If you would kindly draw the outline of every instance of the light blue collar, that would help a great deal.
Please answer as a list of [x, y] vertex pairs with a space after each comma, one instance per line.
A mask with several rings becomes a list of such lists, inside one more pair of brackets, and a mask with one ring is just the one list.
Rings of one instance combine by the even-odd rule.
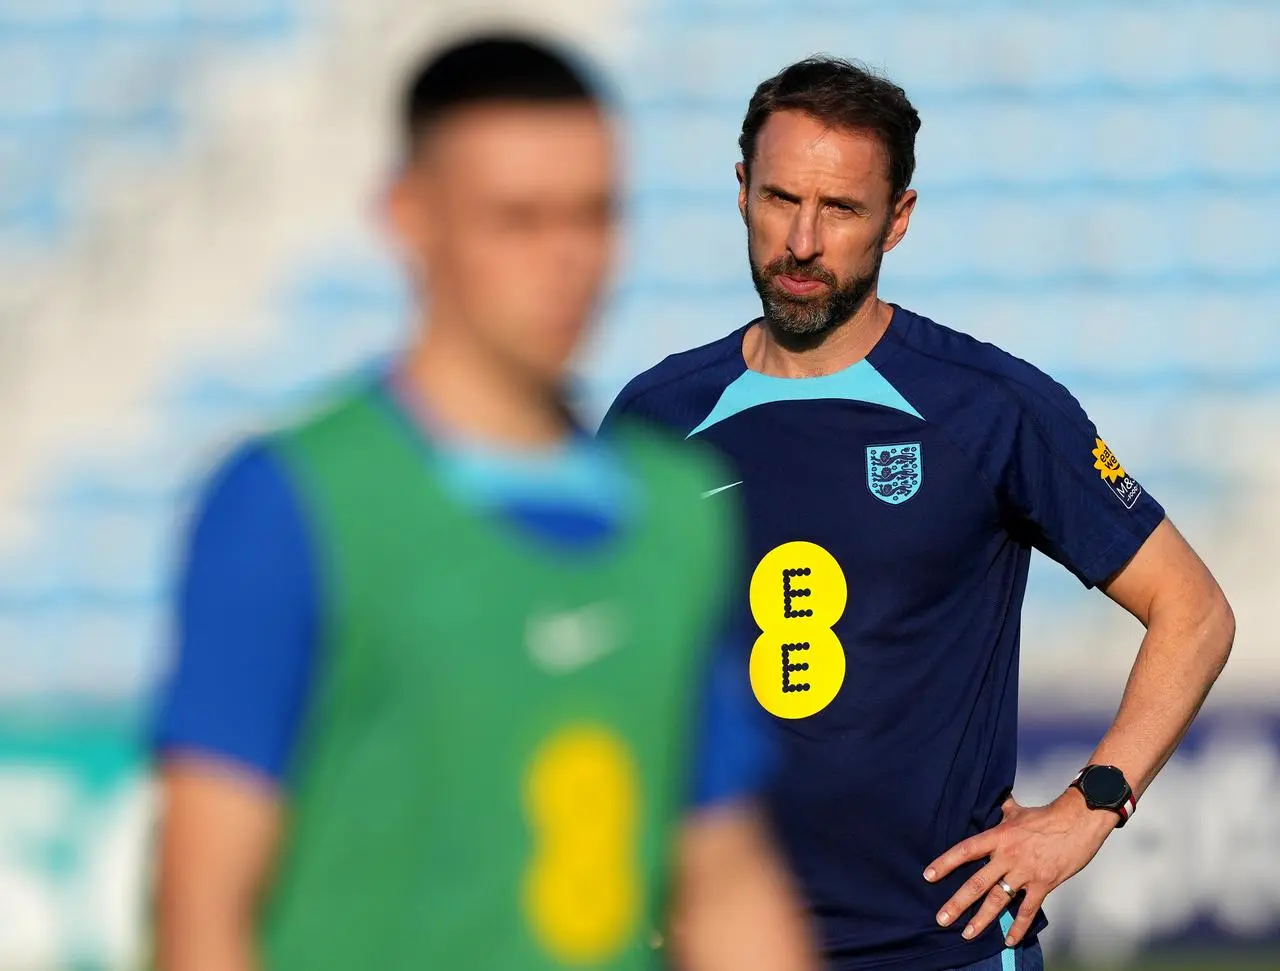
[[712, 410], [700, 424], [689, 433], [691, 437], [739, 413], [758, 406], [775, 402], [832, 399], [864, 402], [899, 411], [923, 420], [923, 416], [884, 378], [868, 360], [863, 359], [837, 372], [815, 377], [787, 378], [768, 375], [747, 369], [725, 388]]
[[570, 432], [562, 441], [542, 449], [510, 450], [451, 437], [409, 396], [393, 375], [381, 385], [387, 404], [422, 447], [423, 456], [454, 495], [476, 507], [487, 509], [517, 505], [573, 508], [619, 520], [629, 515], [636, 499], [635, 488], [612, 444], [579, 431]]

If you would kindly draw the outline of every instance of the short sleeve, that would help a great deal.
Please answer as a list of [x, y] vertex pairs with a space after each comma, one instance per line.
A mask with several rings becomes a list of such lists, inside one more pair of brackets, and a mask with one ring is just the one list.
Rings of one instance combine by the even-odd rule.
[[176, 604], [176, 656], [160, 695], [153, 741], [158, 758], [186, 753], [211, 756], [249, 770], [279, 784], [285, 779], [312, 683], [318, 628], [314, 569], [304, 519], [281, 467], [264, 447], [251, 447], [238, 454], [215, 476], [195, 518]]
[[744, 647], [739, 638], [725, 631], [710, 656], [695, 725], [693, 777], [690, 804], [696, 810], [754, 798], [768, 783], [776, 767], [776, 754], [771, 728], [763, 711], [756, 702], [750, 688]]
[[634, 418], [633, 397], [627, 388], [622, 391], [610, 406], [601, 422], [597, 434], [602, 437], [607, 437], [615, 433], [619, 422], [629, 417]]
[[[646, 391], [644, 383], [645, 375], [640, 375], [625, 386], [619, 393], [601, 421], [597, 434], [606, 437], [617, 434], [621, 426], [641, 424], [668, 435], [677, 434], [682, 438], [684, 432], [693, 427], [693, 422], [683, 426], [675, 415], [667, 414], [668, 409], [659, 405], [658, 396]], [[677, 398], [669, 396], [662, 401], [667, 406], [677, 405]]]
[[1011, 383], [1017, 399], [1016, 420], [1012, 443], [1002, 469], [1001, 491], [1007, 512], [1017, 526], [1026, 531], [1033, 545], [1071, 570], [1088, 587], [1106, 581], [1129, 561], [1164, 518], [1164, 510], [1112, 452], [1078, 402], [1065, 389], [1044, 376], [1036, 385]]

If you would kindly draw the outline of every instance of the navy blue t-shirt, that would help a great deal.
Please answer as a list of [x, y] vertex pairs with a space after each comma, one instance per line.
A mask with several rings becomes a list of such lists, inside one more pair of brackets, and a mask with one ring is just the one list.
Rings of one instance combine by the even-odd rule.
[[938, 971], [981, 960], [1004, 947], [998, 925], [970, 943], [960, 938], [964, 920], [940, 929], [934, 916], [976, 864], [933, 886], [922, 878], [924, 866], [957, 842], [999, 822], [1001, 804], [1015, 782], [1020, 615], [1032, 549], [1040, 549], [1092, 587], [1122, 568], [1165, 516], [1162, 509], [1121, 466], [1072, 395], [1041, 372], [1000, 350], [895, 306], [891, 326], [866, 359], [830, 376], [788, 379], [750, 372], [741, 353], [745, 327], [710, 345], [668, 358], [627, 385], [606, 418], [605, 428], [622, 416], [642, 418], [717, 446], [737, 472], [716, 492], [739, 490], [747, 513], [747, 552], [740, 607], [760, 632], [746, 667], [755, 695], [780, 732], [782, 767], [769, 801], [773, 822], [822, 931], [828, 956], [836, 969]]

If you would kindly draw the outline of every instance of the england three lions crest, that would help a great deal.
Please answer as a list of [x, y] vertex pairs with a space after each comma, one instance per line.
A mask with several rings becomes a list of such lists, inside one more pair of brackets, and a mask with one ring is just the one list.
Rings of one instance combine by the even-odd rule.
[[884, 502], [896, 505], [911, 499], [918, 492], [922, 479], [921, 443], [890, 445], [873, 445], [866, 448], [867, 485], [872, 495]]

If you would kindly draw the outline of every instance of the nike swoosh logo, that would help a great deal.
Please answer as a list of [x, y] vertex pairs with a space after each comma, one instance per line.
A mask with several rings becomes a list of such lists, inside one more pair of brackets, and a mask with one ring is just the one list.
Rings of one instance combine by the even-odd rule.
[[613, 647], [609, 645], [592, 645], [588, 646], [553, 649], [544, 648], [532, 651], [534, 657], [538, 664], [550, 673], [565, 674], [586, 666], [612, 653]]
[[586, 666], [610, 654], [619, 647], [618, 617], [610, 604], [600, 603], [576, 610], [557, 613], [545, 613], [528, 619], [526, 633], [528, 649], [535, 662], [549, 673], [564, 674]]
[[733, 488], [742, 484], [742, 480], [741, 480], [701, 493], [701, 498], [709, 498], [715, 495]]

